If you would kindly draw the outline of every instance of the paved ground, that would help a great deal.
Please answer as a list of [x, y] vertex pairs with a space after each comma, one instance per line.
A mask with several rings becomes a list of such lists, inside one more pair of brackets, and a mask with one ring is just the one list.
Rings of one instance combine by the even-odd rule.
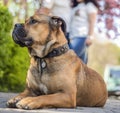
[[0, 93], [0, 113], [120, 113], [120, 100], [112, 99], [108, 99], [105, 106], [103, 107], [105, 108], [96, 108], [82, 107], [78, 107], [75, 109], [46, 109], [30, 110], [26, 110], [14, 109], [6, 108], [6, 104], [5, 106], [7, 100], [12, 97], [16, 95], [17, 94], [9, 93]]

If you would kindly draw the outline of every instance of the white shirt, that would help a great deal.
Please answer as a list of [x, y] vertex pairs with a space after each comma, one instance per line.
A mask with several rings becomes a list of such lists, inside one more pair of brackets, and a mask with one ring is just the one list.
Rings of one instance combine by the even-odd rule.
[[79, 4], [77, 4], [79, 5], [75, 7], [72, 12], [72, 16], [70, 30], [70, 38], [79, 37], [86, 37], [88, 34], [88, 32], [89, 28], [88, 30], [89, 27], [88, 14], [93, 13], [97, 13], [97, 11], [98, 11], [96, 6], [92, 3], [90, 2], [86, 4], [84, 2]]
[[65, 20], [67, 27], [67, 32], [69, 32], [69, 28], [70, 20], [71, 13], [70, 0], [43, 0], [42, 6], [47, 8], [50, 9], [51, 9], [51, 11], [52, 15], [61, 17], [62, 18]]

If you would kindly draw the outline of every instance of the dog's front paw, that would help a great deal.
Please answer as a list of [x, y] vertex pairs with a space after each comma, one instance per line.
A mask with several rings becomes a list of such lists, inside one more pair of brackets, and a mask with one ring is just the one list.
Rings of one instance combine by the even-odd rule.
[[16, 108], [16, 104], [23, 98], [22, 96], [19, 96], [15, 97], [9, 100], [6, 104], [7, 107], [12, 108]]
[[17, 108], [22, 109], [29, 110], [36, 109], [40, 108], [40, 105], [39, 100], [34, 97], [29, 97], [25, 98], [18, 102], [16, 105]]

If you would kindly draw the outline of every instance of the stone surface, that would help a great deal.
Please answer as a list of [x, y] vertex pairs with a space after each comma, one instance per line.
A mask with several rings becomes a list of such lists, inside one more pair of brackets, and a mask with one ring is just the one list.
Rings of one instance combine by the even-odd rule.
[[91, 107], [78, 107], [74, 109], [45, 109], [31, 110], [27, 110], [15, 109], [7, 108], [6, 105], [6, 101], [12, 97], [13, 97], [17, 94], [11, 93], [0, 93], [0, 113], [120, 113], [120, 100], [112, 99], [108, 99], [104, 107], [103, 108], [95, 107], [89, 108]]

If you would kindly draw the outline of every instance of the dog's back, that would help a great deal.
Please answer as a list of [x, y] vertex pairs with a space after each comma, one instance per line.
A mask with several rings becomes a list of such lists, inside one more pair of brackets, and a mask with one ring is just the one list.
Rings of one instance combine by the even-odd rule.
[[106, 88], [106, 85], [101, 75], [95, 71], [84, 64], [83, 65], [82, 61], [78, 58], [76, 62], [77, 63], [80, 65], [79, 68], [79, 70], [77, 76], [77, 103], [78, 106], [96, 106], [101, 107], [99, 106], [104, 106], [105, 103], [107, 99], [108, 95]]
[[[104, 106], [104, 105], [106, 101], [108, 96], [106, 88], [106, 85], [101, 75], [92, 69], [90, 68], [82, 62], [72, 50], [71, 49], [68, 53], [69, 59], [71, 60], [67, 61], [70, 63], [71, 61], [71, 65], [69, 65], [69, 72], [72, 73], [71, 70], [75, 72], [74, 74], [76, 75], [74, 75], [76, 78], [76, 83], [77, 91], [76, 98], [77, 96], [76, 100], [77, 106]], [[68, 59], [67, 57], [66, 61]], [[69, 76], [70, 78], [70, 75]]]

